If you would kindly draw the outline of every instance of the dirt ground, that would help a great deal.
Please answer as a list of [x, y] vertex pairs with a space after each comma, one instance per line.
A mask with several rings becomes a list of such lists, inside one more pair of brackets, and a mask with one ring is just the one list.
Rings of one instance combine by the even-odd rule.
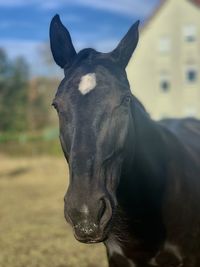
[[11, 158], [0, 156], [0, 267], [103, 267], [107, 266], [104, 246], [100, 244], [96, 245], [87, 245], [77, 242], [73, 237], [71, 228], [66, 223], [63, 214], [63, 197], [67, 187], [67, 167], [64, 158], [39, 157], [29, 158]]

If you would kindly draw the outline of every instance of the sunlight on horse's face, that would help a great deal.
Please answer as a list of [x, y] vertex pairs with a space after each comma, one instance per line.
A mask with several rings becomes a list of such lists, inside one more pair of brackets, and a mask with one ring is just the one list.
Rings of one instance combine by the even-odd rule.
[[100, 53], [92, 49], [84, 49], [77, 54], [74, 48], [68, 31], [62, 24], [58, 16], [55, 16], [51, 22], [50, 33], [51, 48], [53, 56], [57, 64], [63, 68], [65, 72], [65, 77], [61, 83], [56, 94], [53, 104], [57, 110], [59, 119], [60, 129], [60, 139], [62, 148], [69, 165], [70, 175], [70, 182], [68, 190], [65, 197], [65, 217], [73, 227], [76, 238], [80, 241], [88, 243], [99, 242], [106, 239], [110, 228], [114, 210], [116, 206], [116, 193], [119, 182], [121, 167], [123, 160], [123, 152], [129, 127], [130, 108], [129, 108], [131, 97], [128, 81], [125, 72], [125, 68], [137, 44], [138, 38], [138, 23], [134, 24], [127, 34], [114, 51], [106, 54]]

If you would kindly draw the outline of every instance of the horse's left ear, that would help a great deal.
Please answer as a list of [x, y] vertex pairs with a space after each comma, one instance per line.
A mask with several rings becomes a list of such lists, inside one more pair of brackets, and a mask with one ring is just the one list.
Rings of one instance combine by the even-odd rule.
[[124, 37], [118, 45], [110, 54], [113, 60], [118, 64], [125, 69], [138, 43], [139, 37], [139, 33], [138, 29], [139, 27], [139, 21], [136, 22], [136, 23], [132, 25], [132, 26]]
[[68, 31], [64, 26], [61, 21], [59, 15], [55, 15], [52, 20], [50, 26], [50, 45], [53, 57], [56, 63], [62, 68], [69, 68], [76, 55], [76, 52], [71, 39], [70, 35]]

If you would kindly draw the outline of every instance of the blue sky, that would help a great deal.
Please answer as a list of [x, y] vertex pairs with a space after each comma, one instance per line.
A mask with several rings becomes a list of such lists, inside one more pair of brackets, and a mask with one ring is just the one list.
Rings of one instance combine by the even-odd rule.
[[93, 47], [102, 52], [106, 52], [114, 48], [135, 20], [139, 19], [143, 22], [151, 13], [160, 0], [48, 0], [44, 1], [38, 0], [0, 0], [0, 46], [6, 49], [11, 58], [22, 55], [31, 63], [33, 75], [45, 73], [44, 63], [41, 59], [41, 48], [44, 43], [48, 43], [48, 34], [50, 19], [57, 13], [60, 15], [61, 19], [70, 32], [75, 46], [77, 50], [87, 47]]

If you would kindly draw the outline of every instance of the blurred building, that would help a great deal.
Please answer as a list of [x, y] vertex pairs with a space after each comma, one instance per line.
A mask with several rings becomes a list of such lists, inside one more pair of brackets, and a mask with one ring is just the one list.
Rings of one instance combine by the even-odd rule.
[[131, 60], [127, 68], [127, 73], [133, 93], [140, 99], [152, 116], [157, 119], [167, 117], [176, 117], [193, 116], [200, 117], [200, 0], [166, 0], [161, 2], [153, 14], [143, 27], [140, 34], [140, 39], [138, 47]]

